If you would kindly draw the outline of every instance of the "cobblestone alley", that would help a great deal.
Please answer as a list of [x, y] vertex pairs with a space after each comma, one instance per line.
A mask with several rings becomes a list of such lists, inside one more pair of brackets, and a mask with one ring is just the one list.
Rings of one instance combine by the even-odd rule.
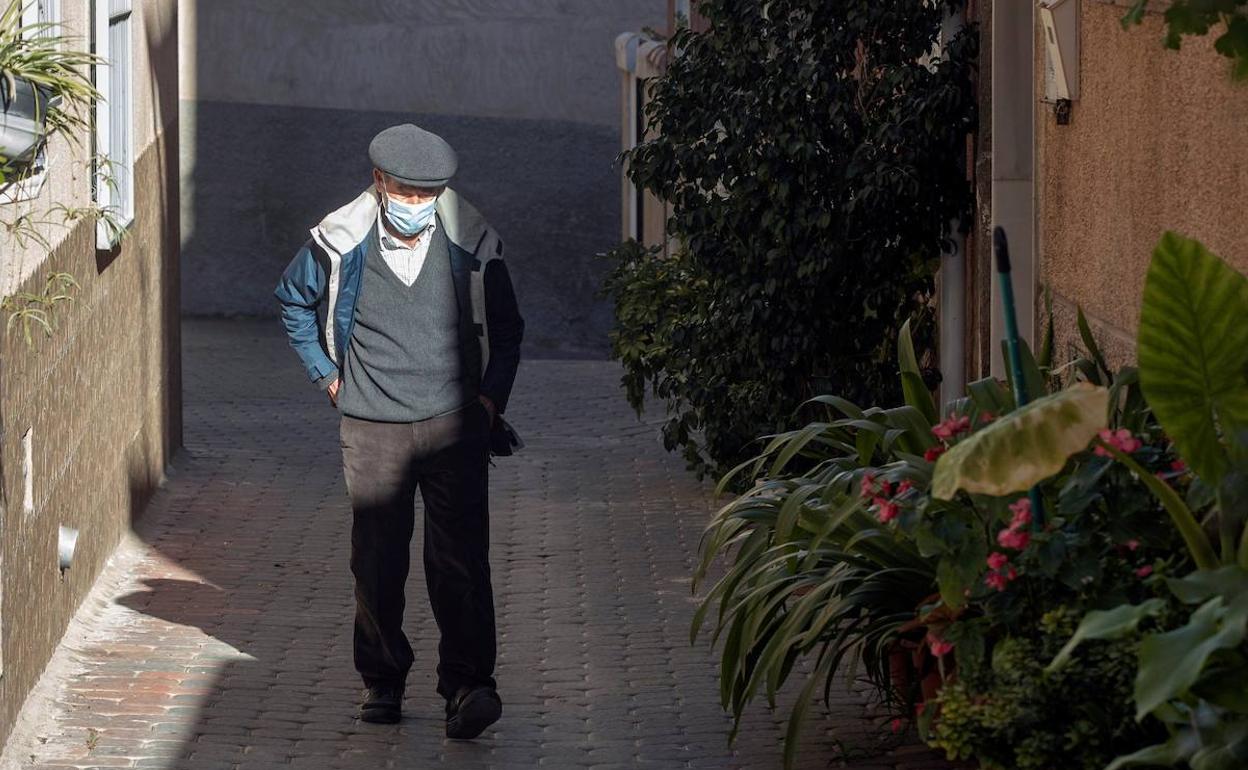
[[[475, 743], [444, 740], [441, 701], [433, 691], [436, 636], [417, 560], [408, 585], [407, 629], [417, 653], [401, 725], [368, 725], [354, 720], [360, 685], [351, 664], [352, 583], [348, 565], [350, 510], [342, 477], [337, 412], [305, 379], [277, 321], [185, 321], [186, 445], [168, 479], [85, 603], [24, 713], [4, 756], [5, 770], [132, 767], [227, 770], [234, 768], [779, 768], [783, 716], [755, 708], [732, 749], [725, 744], [731, 722], [718, 706], [717, 661], [704, 640], [689, 644], [690, 578], [699, 535], [714, 502], [657, 440], [656, 414], [639, 423], [619, 392], [617, 366], [599, 361], [525, 361], [508, 413], [529, 446], [492, 468], [492, 557], [500, 638], [499, 685], [505, 708], [502, 720]], [[868, 718], [858, 697], [837, 687], [831, 719], [819, 708], [807, 737], [802, 767], [922, 770], [946, 765], [916, 745], [890, 749], [886, 729]]]

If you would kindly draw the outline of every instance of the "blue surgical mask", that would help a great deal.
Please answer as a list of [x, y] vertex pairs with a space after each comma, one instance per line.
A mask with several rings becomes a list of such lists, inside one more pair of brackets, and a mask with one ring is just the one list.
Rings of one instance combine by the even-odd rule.
[[395, 200], [386, 193], [386, 214], [390, 222], [399, 233], [407, 237], [414, 236], [426, 228], [435, 216], [436, 198], [424, 204], [406, 204]]

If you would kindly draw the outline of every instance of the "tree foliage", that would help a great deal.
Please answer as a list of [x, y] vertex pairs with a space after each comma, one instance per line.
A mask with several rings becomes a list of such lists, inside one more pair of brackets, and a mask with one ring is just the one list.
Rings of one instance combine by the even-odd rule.
[[[1165, 44], [1168, 49], [1180, 50], [1183, 36], [1202, 36], [1208, 34], [1213, 27], [1223, 27], [1215, 41], [1215, 50], [1232, 61], [1232, 76], [1239, 81], [1248, 80], [1248, 0], [1174, 0], [1164, 12], [1164, 19], [1166, 26]], [[1124, 28], [1141, 23], [1151, 0], [1136, 0], [1121, 21]]]
[[930, 306], [935, 272], [955, 220], [968, 212], [973, 193], [966, 177], [966, 139], [977, 121], [972, 72], [977, 54], [977, 33], [968, 27], [937, 49], [944, 15], [961, 4], [892, 0], [704, 0], [698, 6], [712, 24], [708, 34], [681, 29], [670, 42], [678, 53], [664, 76], [654, 81], [646, 116], [652, 139], [623, 155], [632, 181], [671, 205], [668, 233], [676, 247], [670, 258], [628, 242], [611, 253], [615, 265], [604, 286], [618, 308], [612, 351], [625, 364], [627, 396], [639, 410], [649, 389], [669, 410], [663, 437], [669, 449], [681, 447], [692, 469], [721, 472], [743, 457], [754, 437], [786, 428], [803, 400], [826, 391], [875, 402], [896, 396], [895, 332], [907, 318], [915, 317], [920, 350], [931, 348]]

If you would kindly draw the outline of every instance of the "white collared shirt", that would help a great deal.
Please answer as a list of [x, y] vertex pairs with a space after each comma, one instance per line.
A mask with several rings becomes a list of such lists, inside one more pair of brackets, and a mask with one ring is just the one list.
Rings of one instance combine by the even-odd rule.
[[376, 225], [379, 237], [379, 249], [384, 260], [399, 279], [407, 286], [411, 286], [419, 274], [424, 263], [437, 223], [435, 216], [430, 223], [419, 235], [415, 244], [410, 247], [392, 236], [385, 227], [382, 220], [383, 215], [379, 212]]

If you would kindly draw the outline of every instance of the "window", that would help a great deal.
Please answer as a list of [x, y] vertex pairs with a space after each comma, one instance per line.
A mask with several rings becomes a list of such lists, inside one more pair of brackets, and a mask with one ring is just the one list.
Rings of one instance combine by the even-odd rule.
[[[27, 4], [22, 8], [22, 27], [29, 26], [35, 24], [60, 24], [60, 0], [27, 0]], [[42, 33], [50, 36], [57, 34], [58, 30], [54, 28], [45, 28]]]
[[106, 98], [97, 103], [95, 128], [97, 157], [94, 189], [97, 205], [111, 213], [112, 223], [102, 220], [97, 230], [97, 246], [106, 249], [112, 248], [116, 241], [113, 225], [125, 227], [133, 220], [134, 210], [133, 166], [133, 101], [131, 83], [132, 58], [131, 35], [131, 0], [94, 0], [96, 15], [94, 28], [95, 52], [109, 63], [95, 68], [96, 86]]

